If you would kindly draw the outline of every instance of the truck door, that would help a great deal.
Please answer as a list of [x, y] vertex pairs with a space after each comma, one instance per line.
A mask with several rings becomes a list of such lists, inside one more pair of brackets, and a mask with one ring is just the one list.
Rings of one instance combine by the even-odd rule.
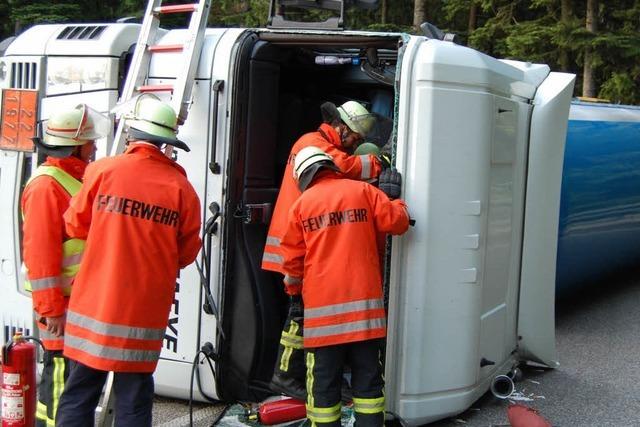
[[570, 103], [575, 76], [561, 73], [551, 73], [539, 87], [534, 98], [532, 114], [525, 209], [525, 215], [518, 322], [519, 352], [525, 359], [539, 362], [551, 368], [559, 365], [555, 343], [555, 314], [556, 262], [560, 198], [560, 186]]

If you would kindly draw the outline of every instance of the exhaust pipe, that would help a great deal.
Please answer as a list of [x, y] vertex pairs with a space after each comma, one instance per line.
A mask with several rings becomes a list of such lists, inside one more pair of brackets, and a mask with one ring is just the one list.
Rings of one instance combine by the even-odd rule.
[[509, 376], [505, 375], [498, 375], [492, 380], [490, 389], [493, 395], [500, 399], [507, 399], [512, 395], [515, 390], [514, 382]]

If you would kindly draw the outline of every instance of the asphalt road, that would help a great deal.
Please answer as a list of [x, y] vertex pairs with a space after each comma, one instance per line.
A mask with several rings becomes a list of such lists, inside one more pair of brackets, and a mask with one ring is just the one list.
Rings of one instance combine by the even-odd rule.
[[[557, 342], [561, 365], [557, 370], [546, 370], [525, 368], [523, 380], [516, 384], [516, 391], [533, 400], [522, 403], [535, 408], [556, 427], [625, 427], [640, 426], [640, 297], [640, 270], [602, 281], [595, 292], [582, 292], [580, 297], [572, 298], [559, 304], [557, 311]], [[467, 411], [453, 418], [430, 424], [430, 427], [493, 427], [509, 425], [506, 414], [507, 402], [486, 394]], [[158, 399], [154, 407], [154, 426], [189, 426], [187, 405], [181, 401]], [[222, 409], [222, 405], [199, 406], [194, 411], [195, 426], [208, 426]]]

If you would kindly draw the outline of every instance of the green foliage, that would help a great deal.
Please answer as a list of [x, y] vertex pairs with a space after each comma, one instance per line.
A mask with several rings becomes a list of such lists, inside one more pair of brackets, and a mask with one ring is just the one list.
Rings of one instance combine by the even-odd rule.
[[[376, 10], [349, 8], [345, 14], [345, 28], [397, 32], [420, 32], [413, 25], [414, 1], [423, 1], [426, 19], [445, 31], [457, 33], [465, 43], [492, 56], [546, 63], [554, 70], [565, 69], [578, 75], [577, 94], [580, 90], [586, 47], [592, 50], [591, 65], [600, 96], [610, 99], [614, 102], [640, 103], [640, 0], [599, 0], [596, 33], [587, 32], [585, 25], [587, 0], [450, 0], [379, 0], [386, 3], [384, 17], [381, 6]], [[50, 22], [112, 22], [123, 16], [141, 16], [146, 5], [146, 0], [0, 0], [0, 32], [6, 37], [37, 23]], [[224, 26], [261, 27], [266, 25], [270, 0], [212, 0], [212, 9], [209, 19], [209, 26]], [[327, 18], [317, 12], [303, 10], [291, 16], [302, 20]], [[169, 28], [186, 25], [178, 18], [163, 20], [163, 26]], [[193, 0], [171, 0], [172, 4], [190, 2]], [[568, 13], [562, 14], [562, 4], [570, 7]]]

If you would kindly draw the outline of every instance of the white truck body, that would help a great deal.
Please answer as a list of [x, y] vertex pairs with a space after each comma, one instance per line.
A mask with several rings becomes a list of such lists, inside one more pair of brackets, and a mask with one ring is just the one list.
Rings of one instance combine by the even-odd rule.
[[[220, 318], [203, 311], [204, 295], [195, 264], [181, 271], [158, 369], [155, 374], [157, 393], [186, 399], [193, 358], [204, 343], [212, 343], [216, 353], [216, 378], [205, 363], [198, 368], [201, 385], [195, 396], [234, 400], [258, 400], [266, 396], [286, 306], [279, 276], [259, 269], [270, 207], [274, 205], [289, 149], [299, 136], [320, 124], [319, 106], [324, 100], [358, 99], [394, 119], [393, 145], [396, 166], [404, 178], [404, 198], [416, 223], [404, 236], [394, 238], [388, 258], [388, 333], [385, 371], [387, 410], [415, 426], [462, 412], [488, 389], [492, 379], [525, 359], [556, 367], [554, 316], [555, 261], [562, 163], [573, 76], [551, 72], [547, 66], [497, 60], [474, 50], [448, 42], [401, 34], [320, 30], [208, 29], [201, 54], [188, 118], [178, 134], [192, 149], [177, 156], [202, 201], [203, 223], [211, 219], [214, 205], [221, 209], [215, 233], [211, 234], [208, 261], [201, 256]], [[17, 37], [0, 61], [0, 87], [38, 91], [38, 121], [45, 121], [53, 111], [85, 103], [106, 113], [116, 104], [126, 55], [137, 39], [138, 24], [81, 25], [37, 25]], [[37, 164], [36, 154], [0, 149], [0, 309], [5, 341], [17, 327], [34, 332], [30, 299], [22, 290], [19, 199], [24, 185]], [[315, 66], [314, 56], [337, 55], [363, 60], [362, 47], [376, 48], [395, 84], [390, 86], [376, 80], [355, 65]], [[152, 56], [148, 83], [170, 83], [175, 79], [180, 53], [159, 53]], [[185, 37], [183, 29], [165, 32], [157, 44], [175, 44]], [[100, 142], [98, 157], [110, 152], [110, 140]]]

